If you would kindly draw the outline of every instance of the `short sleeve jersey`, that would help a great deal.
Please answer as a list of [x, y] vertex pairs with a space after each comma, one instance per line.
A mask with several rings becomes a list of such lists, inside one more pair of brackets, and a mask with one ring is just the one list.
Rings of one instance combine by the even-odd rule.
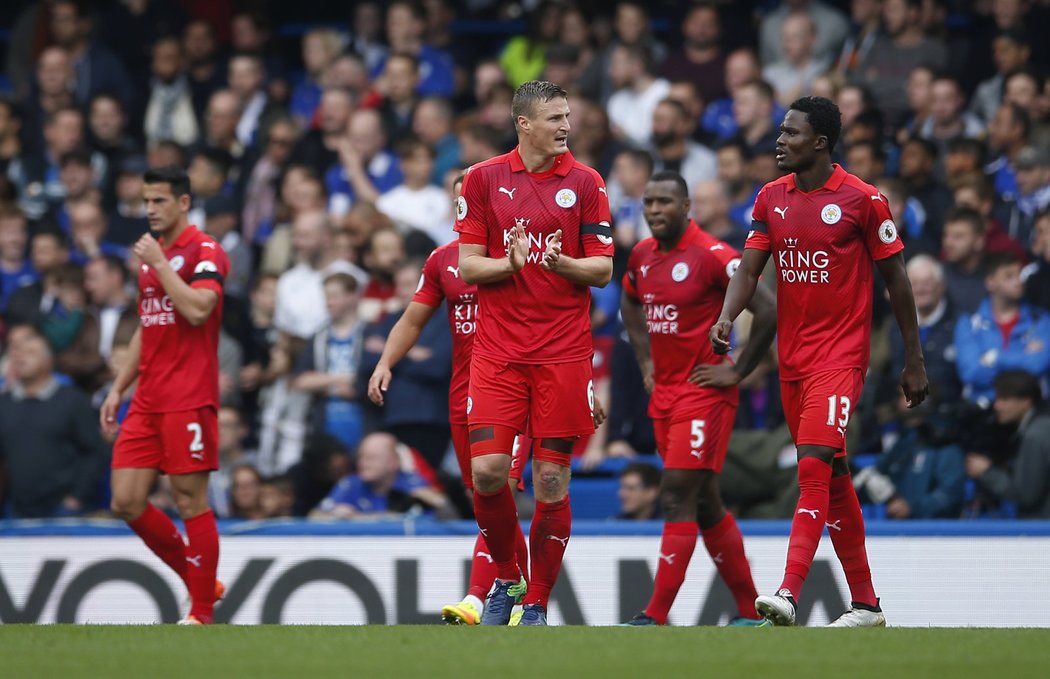
[[752, 227], [744, 247], [770, 251], [777, 273], [778, 337], [781, 380], [797, 380], [818, 372], [842, 369], [867, 370], [870, 353], [873, 261], [885, 259], [904, 249], [884, 195], [837, 165], [825, 185], [807, 193], [797, 187], [792, 174], [765, 185], [755, 200]]
[[521, 271], [501, 281], [478, 286], [478, 298], [482, 312], [478, 320], [474, 351], [488, 359], [518, 363], [545, 364], [569, 362], [590, 358], [593, 350], [589, 317], [590, 294], [588, 286], [574, 284], [559, 274], [543, 270], [540, 263], [548, 242], [560, 228], [563, 254], [575, 258], [613, 255], [613, 246], [608, 198], [604, 181], [595, 170], [576, 161], [568, 151], [556, 158], [552, 169], [542, 173], [528, 173], [517, 149], [469, 168], [457, 204], [456, 230], [460, 233], [460, 243], [486, 245], [488, 257], [499, 258], [507, 255], [506, 242], [516, 224], [524, 227], [529, 243], [528, 259]]
[[412, 300], [430, 307], [439, 307], [443, 301], [447, 301], [448, 320], [453, 342], [452, 375], [449, 393], [449, 411], [451, 424], [467, 424], [466, 405], [469, 382], [470, 363], [474, 341], [478, 313], [477, 286], [465, 283], [459, 276], [459, 243], [455, 241], [435, 249], [424, 264], [419, 286]]
[[654, 418], [689, 416], [716, 400], [728, 401], [735, 405], [738, 401], [738, 388], [718, 389], [699, 387], [688, 382], [687, 378], [697, 364], [717, 364], [724, 360], [713, 352], [707, 333], [720, 314], [729, 280], [740, 262], [740, 253], [690, 222], [678, 244], [668, 252], [660, 251], [657, 240], [650, 237], [639, 242], [632, 251], [624, 278], [624, 293], [643, 304], [654, 371], [654, 390], [650, 399], [649, 414]]
[[140, 264], [138, 281], [139, 293], [138, 307], [141, 331], [141, 345], [138, 384], [132, 400], [132, 410], [147, 413], [174, 412], [219, 405], [218, 366], [218, 347], [222, 313], [223, 284], [229, 268], [227, 255], [217, 241], [191, 225], [172, 244], [160, 243], [173, 271], [192, 287], [213, 290], [219, 297], [216, 306], [203, 324], [195, 327], [177, 311], [154, 269], [146, 264]]

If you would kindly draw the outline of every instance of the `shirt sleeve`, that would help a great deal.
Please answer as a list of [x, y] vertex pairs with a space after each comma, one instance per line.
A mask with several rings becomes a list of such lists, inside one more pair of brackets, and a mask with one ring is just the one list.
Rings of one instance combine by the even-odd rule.
[[865, 244], [873, 260], [882, 260], [902, 251], [904, 247], [891, 213], [886, 198], [877, 192], [865, 199], [867, 214], [861, 225], [862, 232]]
[[604, 181], [597, 172], [590, 172], [591, 180], [581, 187], [581, 198], [582, 202], [580, 235], [582, 252], [585, 257], [598, 256], [612, 256], [614, 251], [611, 222], [612, 221], [607, 190]]
[[638, 300], [639, 297], [636, 286], [637, 276], [637, 258], [636, 254], [637, 250], [632, 250], [628, 260], [627, 268], [623, 277], [623, 289], [624, 293], [634, 300]]
[[767, 251], [771, 251], [771, 244], [768, 232], [768, 208], [766, 198], [766, 187], [763, 187], [757, 194], [752, 212], [752, 220], [751, 229], [745, 242], [745, 249], [749, 248]]
[[412, 300], [430, 307], [438, 307], [445, 297], [440, 284], [441, 273], [438, 260], [441, 259], [435, 250], [425, 262], [417, 289]]
[[488, 245], [488, 226], [484, 220], [487, 209], [486, 182], [478, 171], [468, 169], [461, 190], [461, 194], [457, 200], [456, 221], [454, 230], [460, 234], [460, 241], [467, 244], [482, 245]]
[[720, 243], [708, 249], [709, 255], [717, 262], [717, 266], [711, 268], [711, 283], [717, 288], [723, 290], [727, 289], [730, 280], [740, 264], [741, 254], [736, 250], [727, 244]]
[[190, 286], [194, 288], [203, 288], [212, 290], [222, 296], [225, 278], [229, 271], [229, 260], [221, 245], [212, 240], [199, 242], [198, 260], [189, 281]]

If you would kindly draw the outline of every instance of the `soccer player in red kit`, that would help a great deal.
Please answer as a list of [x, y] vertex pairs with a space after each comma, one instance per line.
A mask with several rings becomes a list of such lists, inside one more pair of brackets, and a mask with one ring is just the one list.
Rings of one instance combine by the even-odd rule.
[[[571, 453], [576, 438], [594, 432], [591, 368], [593, 349], [589, 318], [590, 286], [605, 286], [611, 278], [613, 245], [608, 200], [603, 180], [596, 171], [576, 161], [568, 151], [569, 107], [565, 90], [547, 81], [529, 81], [517, 88], [511, 104], [519, 145], [508, 153], [469, 168], [457, 206], [456, 230], [460, 233], [460, 274], [465, 282], [478, 285], [479, 314], [473, 352], [467, 406], [475, 514], [496, 566], [497, 576], [484, 608], [482, 624], [507, 625], [515, 601], [524, 603], [520, 625], [545, 625], [547, 601], [558, 574], [572, 528], [568, 492]], [[533, 464], [536, 510], [530, 530], [531, 577], [527, 588], [514, 556], [517, 513], [508, 480], [514, 436], [523, 431], [533, 440]]]
[[[116, 377], [99, 415], [103, 430], [113, 435], [117, 430], [116, 414], [124, 391], [138, 378], [129, 414], [120, 429], [112, 457], [112, 508], [187, 585], [192, 603], [189, 613], [179, 624], [211, 624], [214, 602], [222, 593], [216, 579], [219, 541], [215, 517], [207, 502], [208, 474], [218, 468], [218, 346], [222, 309], [223, 282], [229, 267], [227, 257], [218, 242], [186, 221], [191, 202], [189, 179], [183, 170], [171, 166], [147, 171], [144, 176], [143, 197], [152, 234], [144, 234], [133, 247], [140, 264], [138, 283], [140, 326], [131, 340], [129, 360]], [[186, 530], [186, 542], [171, 520], [147, 500], [160, 473], [169, 475], [173, 496]]]
[[[708, 552], [737, 603], [738, 613], [730, 625], [758, 625], [761, 621], [754, 604], [757, 595], [739, 529], [733, 516], [722, 506], [718, 478], [723, 466], [739, 400], [737, 383], [755, 368], [767, 351], [775, 333], [776, 313], [772, 294], [760, 287], [750, 306], [755, 315], [751, 337], [737, 365], [715, 354], [708, 339], [708, 331], [719, 316], [729, 281], [740, 261], [739, 252], [705, 232], [689, 218], [690, 203], [686, 181], [676, 172], [662, 171], [650, 178], [642, 197], [644, 215], [653, 235], [634, 246], [624, 275], [621, 315], [650, 393], [649, 414], [653, 420], [658, 450], [664, 462], [660, 497], [665, 520], [652, 598], [644, 610], [626, 624], [633, 626], [663, 625], [682, 584], [700, 531]], [[708, 371], [722, 367], [716, 375], [729, 381], [725, 387], [707, 387]]]
[[831, 153], [842, 129], [839, 107], [823, 97], [803, 97], [792, 103], [782, 123], [777, 141], [777, 165], [791, 173], [764, 186], [756, 198], [752, 223], [741, 264], [728, 289], [722, 313], [710, 332], [714, 348], [727, 348], [731, 324], [755, 291], [760, 273], [771, 255], [774, 259], [778, 294], [778, 342], [782, 400], [789, 429], [797, 448], [800, 497], [792, 522], [784, 581], [775, 595], [757, 597], [756, 609], [775, 625], [794, 625], [798, 598], [826, 524], [851, 592], [852, 606], [832, 626], [885, 626], [885, 620], [873, 587], [866, 552], [863, 519], [846, 460], [845, 435], [850, 416], [860, 395], [869, 362], [873, 273], [873, 260], [884, 278], [896, 320], [903, 337], [906, 355], [900, 383], [910, 408], [922, 403], [929, 390], [919, 339], [915, 306], [902, 255], [903, 246], [884, 195], [831, 161]]
[[[384, 403], [384, 394], [392, 378], [392, 369], [412, 349], [426, 325], [443, 302], [447, 302], [448, 321], [453, 340], [452, 379], [449, 392], [449, 410], [453, 444], [465, 488], [473, 490], [467, 420], [467, 397], [471, 359], [478, 313], [477, 287], [462, 280], [459, 265], [459, 243], [454, 241], [434, 249], [424, 265], [419, 286], [412, 301], [392, 329], [368, 386], [368, 397], [379, 406]], [[479, 532], [474, 546], [468, 593], [461, 602], [443, 607], [441, 616], [449, 624], [479, 625], [484, 608], [483, 600], [489, 591], [496, 576], [496, 569], [483, 534]], [[515, 554], [520, 568], [528, 569], [528, 550], [520, 524], [516, 521]], [[528, 458], [528, 445], [516, 445], [510, 477], [520, 483], [524, 463]], [[458, 195], [459, 176], [454, 183], [454, 192]]]

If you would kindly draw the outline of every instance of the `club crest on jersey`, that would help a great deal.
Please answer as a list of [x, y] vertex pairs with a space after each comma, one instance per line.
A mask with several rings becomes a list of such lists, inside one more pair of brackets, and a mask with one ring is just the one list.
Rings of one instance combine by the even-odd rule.
[[842, 209], [836, 204], [832, 203], [825, 206], [824, 207], [821, 212], [821, 217], [824, 222], [829, 225], [833, 225], [839, 222], [842, 217]]
[[894, 223], [891, 219], [886, 219], [880, 226], [878, 234], [881, 241], [885, 244], [892, 244], [897, 238], [897, 230]]
[[558, 205], [563, 208], [571, 208], [577, 203], [577, 194], [571, 189], [565, 188], [560, 190], [556, 193], [555, 200]]
[[185, 258], [181, 255], [176, 255], [169, 260], [169, 264], [174, 271], [178, 272], [182, 268], [185, 263]]
[[462, 221], [467, 216], [468, 212], [468, 205], [466, 199], [462, 196], [457, 197], [457, 220]]
[[678, 282], [684, 281], [689, 276], [689, 266], [684, 262], [679, 262], [672, 267], [671, 276], [673, 281]]

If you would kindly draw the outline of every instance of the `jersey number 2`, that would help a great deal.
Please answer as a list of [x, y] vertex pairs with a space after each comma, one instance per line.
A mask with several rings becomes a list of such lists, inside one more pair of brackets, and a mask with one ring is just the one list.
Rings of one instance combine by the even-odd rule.
[[198, 422], [188, 423], [186, 427], [187, 431], [193, 434], [193, 438], [189, 446], [189, 452], [199, 452], [204, 450], [204, 447], [202, 439], [202, 427]]

